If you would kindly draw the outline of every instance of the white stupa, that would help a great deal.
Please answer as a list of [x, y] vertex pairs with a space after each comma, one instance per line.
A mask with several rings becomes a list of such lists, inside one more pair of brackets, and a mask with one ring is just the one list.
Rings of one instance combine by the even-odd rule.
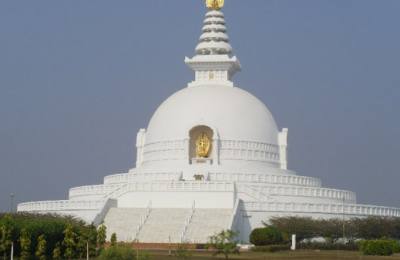
[[247, 243], [250, 230], [260, 226], [272, 216], [308, 216], [316, 218], [324, 218], [378, 216], [400, 216], [400, 209], [394, 208], [357, 204], [354, 192], [322, 187], [319, 179], [301, 176], [287, 168], [287, 141], [288, 129], [279, 130], [271, 113], [265, 105], [253, 95], [234, 85], [232, 78], [240, 69], [240, 63], [232, 53], [223, 13], [219, 9], [221, 1], [206, 1], [216, 5], [207, 12], [201, 37], [194, 57], [185, 59], [186, 64], [195, 72], [195, 79], [185, 88], [174, 94], [161, 104], [151, 119], [147, 129], [140, 129], [137, 135], [137, 152], [136, 167], [125, 173], [105, 176], [103, 184], [70, 188], [68, 200], [48, 201], [22, 203], [18, 205], [18, 212], [53, 213], [74, 216], [96, 224], [105, 223], [109, 235], [115, 232], [120, 241], [138, 240], [145, 243], [189, 242], [206, 243], [209, 236], [224, 229], [232, 229], [240, 232], [240, 240]]

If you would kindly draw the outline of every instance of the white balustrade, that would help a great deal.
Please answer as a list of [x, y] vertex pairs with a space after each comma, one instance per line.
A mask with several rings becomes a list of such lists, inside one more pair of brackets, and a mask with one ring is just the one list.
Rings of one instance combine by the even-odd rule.
[[157, 181], [180, 180], [182, 176], [182, 172], [146, 172], [142, 173], [129, 173], [110, 175], [105, 177], [104, 180], [104, 184], [121, 184], [129, 182], [145, 181], [152, 180]]
[[181, 181], [175, 182], [171, 182], [144, 182], [128, 183], [122, 186], [117, 190], [107, 195], [107, 197], [116, 198], [127, 192], [153, 192], [174, 191], [181, 192], [185, 191], [192, 192], [196, 191], [196, 192], [227, 191], [234, 192], [234, 184], [231, 182], [210, 182], [188, 181]]
[[338, 204], [316, 203], [300, 203], [290, 202], [286, 203], [282, 202], [243, 202], [243, 206], [246, 211], [254, 211], [277, 212], [299, 213], [328, 214], [340, 215], [343, 214], [347, 216], [383, 216], [400, 217], [400, 209], [396, 208], [374, 206], [370, 205], [352, 204]]
[[[219, 151], [220, 159], [225, 160], [245, 160], [254, 161], [271, 162], [279, 165], [279, 147], [276, 145], [258, 142], [239, 140], [219, 140]], [[154, 161], [171, 160], [185, 160], [187, 156], [187, 150], [186, 148], [187, 140], [184, 139], [180, 140], [163, 141], [144, 144], [143, 152], [143, 163], [146, 163]]]
[[113, 191], [122, 185], [120, 184], [108, 184], [106, 185], [93, 185], [77, 187], [71, 188], [69, 191], [69, 198], [71, 199], [76, 198], [81, 196], [98, 195], [104, 195]]
[[323, 198], [334, 199], [340, 201], [344, 200], [348, 203], [356, 203], [356, 196], [354, 192], [342, 190], [333, 189], [325, 188], [303, 187], [291, 186], [292, 187], [269, 185], [259, 185], [245, 184], [237, 183], [236, 186], [238, 188], [238, 192], [243, 192], [248, 194], [254, 198], [262, 200], [262, 199], [266, 200], [274, 196], [303, 196], [308, 197]]
[[100, 210], [105, 206], [106, 200], [81, 201], [66, 200], [60, 200], [56, 201], [44, 201], [32, 202], [22, 203], [18, 204], [18, 212], [30, 211], [31, 212], [40, 212], [44, 211], [48, 212], [57, 211], [83, 210]]
[[213, 172], [209, 172], [209, 179], [212, 181], [225, 181], [246, 182], [263, 183], [280, 184], [291, 185], [320, 187], [321, 183], [319, 179], [310, 177], [299, 176], [293, 175], [294, 176], [289, 175], [275, 174], [260, 174], [238, 173], [229, 173]]

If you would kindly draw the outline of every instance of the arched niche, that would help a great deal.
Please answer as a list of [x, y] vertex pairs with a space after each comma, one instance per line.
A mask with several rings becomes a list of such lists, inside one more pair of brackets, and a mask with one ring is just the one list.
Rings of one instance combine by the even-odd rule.
[[[196, 162], [207, 162], [212, 163], [212, 160], [214, 156], [214, 132], [210, 127], [203, 125], [198, 125], [200, 126], [193, 127], [189, 132], [189, 139], [190, 137], [189, 146], [189, 157], [192, 163], [195, 161]], [[199, 141], [201, 140], [207, 142], [209, 142], [209, 147], [208, 145], [207, 153], [199, 153], [199, 150], [203, 150], [197, 146], [201, 145]]]

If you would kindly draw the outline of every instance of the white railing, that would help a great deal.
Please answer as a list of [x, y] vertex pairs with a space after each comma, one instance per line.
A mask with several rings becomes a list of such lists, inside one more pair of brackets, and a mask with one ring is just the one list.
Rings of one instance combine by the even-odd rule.
[[211, 182], [189, 181], [180, 181], [176, 182], [172, 181], [173, 182], [145, 182], [129, 183], [122, 186], [117, 190], [107, 195], [109, 197], [113, 198], [117, 198], [123, 194], [130, 192], [161, 192], [166, 191], [189, 192], [208, 192], [215, 191], [222, 192], [229, 191], [234, 192], [234, 184], [230, 182]]
[[140, 232], [142, 229], [144, 225], [147, 221], [151, 213], [152, 204], [151, 200], [148, 205], [144, 216], [141, 216], [139, 224], [136, 229], [136, 232], [134, 238], [133, 242], [134, 241], [138, 241], [139, 236]]
[[[275, 165], [279, 165], [279, 148], [277, 145], [260, 142], [241, 140], [219, 140], [219, 151], [220, 159], [225, 160], [241, 160], [267, 162]], [[162, 141], [150, 143], [146, 143], [143, 149], [143, 163], [147, 163], [155, 161], [176, 160], [186, 160], [189, 139], [182, 139], [180, 140]]]
[[288, 186], [266, 185], [256, 185], [236, 183], [236, 187], [238, 188], [238, 192], [242, 192], [246, 193], [256, 199], [265, 201], [272, 196], [301, 196], [319, 198], [323, 198], [334, 199], [340, 201], [344, 199], [346, 203], [356, 203], [356, 196], [354, 192], [342, 190], [326, 188], [305, 187], [301, 186], [300, 187], [294, 186]]
[[93, 185], [77, 187], [71, 188], [69, 191], [69, 198], [71, 199], [80, 197], [85, 196], [103, 196], [117, 189], [122, 185], [120, 184], [108, 184], [106, 185]]
[[209, 172], [209, 179], [212, 181], [223, 181], [246, 182], [261, 183], [276, 184], [293, 185], [304, 186], [308, 186], [321, 187], [321, 181], [317, 178], [301, 176], [294, 175], [272, 174], [255, 174], [245, 173]]
[[116, 200], [110, 199], [108, 199], [105, 203], [102, 209], [101, 210], [96, 216], [93, 221], [93, 224], [96, 226], [100, 225], [104, 220], [105, 217], [111, 208], [117, 207], [118, 204]]
[[131, 182], [142, 181], [147, 181], [151, 180], [160, 181], [166, 181], [170, 180], [172, 181], [176, 181], [180, 180], [182, 176], [182, 172], [145, 172], [143, 173], [129, 173], [117, 174], [111, 175], [104, 177], [104, 184], [119, 184]]
[[189, 226], [193, 218], [195, 211], [195, 201], [193, 201], [192, 207], [190, 212], [189, 215], [185, 221], [182, 233], [181, 234], [180, 239], [181, 243], [185, 243], [186, 234]]
[[277, 212], [300, 213], [328, 214], [340, 215], [344, 214], [347, 216], [381, 216], [400, 217], [400, 209], [398, 208], [375, 206], [371, 205], [351, 204], [336, 204], [320, 203], [316, 203], [276, 202], [245, 202], [243, 203], [245, 211], [258, 211]]
[[101, 210], [106, 202], [106, 200], [82, 201], [60, 200], [56, 201], [46, 201], [30, 202], [22, 203], [18, 204], [18, 212], [42, 212], [59, 211], [82, 210]]
[[127, 183], [125, 184], [124, 184], [120, 186], [116, 189], [110, 192], [103, 197], [105, 198], [118, 198], [120, 193], [121, 195], [126, 189], [128, 185]]
[[254, 199], [262, 201], [275, 201], [275, 199], [270, 196], [259, 189], [255, 189], [255, 188], [249, 185], [237, 184], [236, 183], [237, 190], [239, 193], [242, 192], [247, 195], [253, 198]]

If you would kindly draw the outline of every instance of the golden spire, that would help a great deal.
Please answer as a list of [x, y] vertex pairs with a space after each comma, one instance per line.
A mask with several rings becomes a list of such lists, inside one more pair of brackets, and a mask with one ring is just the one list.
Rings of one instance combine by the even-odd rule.
[[206, 5], [208, 9], [213, 10], [220, 10], [224, 5], [224, 0], [206, 0]]

